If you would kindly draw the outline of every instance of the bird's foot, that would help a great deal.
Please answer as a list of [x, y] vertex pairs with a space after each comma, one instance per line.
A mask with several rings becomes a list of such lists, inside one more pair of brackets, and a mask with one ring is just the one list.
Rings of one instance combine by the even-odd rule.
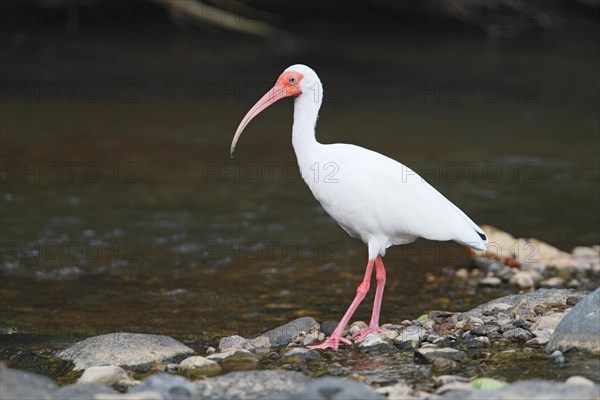
[[337, 350], [340, 342], [350, 345], [353, 343], [351, 341], [342, 337], [337, 338], [335, 337], [331, 337], [326, 339], [322, 344], [316, 345], [306, 346], [310, 349], [325, 349], [330, 348], [334, 350]]
[[383, 333], [388, 331], [388, 330], [378, 327], [368, 327], [366, 328], [360, 329], [359, 331], [353, 334], [352, 339], [353, 339], [355, 343], [359, 343], [365, 340], [368, 335], [375, 333]]

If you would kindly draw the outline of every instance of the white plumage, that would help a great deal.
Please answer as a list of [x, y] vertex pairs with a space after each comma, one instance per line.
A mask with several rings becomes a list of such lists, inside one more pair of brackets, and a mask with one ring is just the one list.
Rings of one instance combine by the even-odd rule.
[[369, 247], [369, 259], [367, 272], [354, 301], [338, 327], [327, 341], [318, 347], [323, 348], [330, 347], [337, 348], [339, 341], [346, 342], [340, 335], [346, 323], [364, 296], [363, 292], [368, 289], [373, 263], [377, 268], [378, 283], [372, 320], [368, 329], [360, 333], [359, 341], [371, 333], [381, 331], [378, 325], [379, 311], [385, 278], [385, 271], [381, 259], [389, 246], [409, 243], [420, 237], [440, 241], [453, 240], [483, 251], [488, 241], [485, 234], [470, 218], [412, 170], [398, 162], [381, 154], [351, 144], [319, 144], [315, 137], [315, 127], [323, 96], [323, 90], [320, 80], [314, 71], [305, 65], [297, 64], [286, 69], [279, 78], [274, 87], [250, 110], [239, 126], [231, 146], [232, 155], [238, 139], [245, 126], [261, 111], [280, 99], [289, 96], [295, 96], [292, 141], [301, 174], [315, 197], [331, 217], [352, 236], [360, 239]]

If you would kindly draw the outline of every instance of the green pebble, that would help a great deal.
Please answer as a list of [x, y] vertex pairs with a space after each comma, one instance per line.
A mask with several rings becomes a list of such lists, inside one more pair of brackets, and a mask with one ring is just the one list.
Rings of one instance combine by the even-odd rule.
[[501, 381], [491, 378], [487, 378], [479, 378], [472, 380], [470, 384], [474, 389], [483, 390], [490, 390], [502, 388], [509, 385], [505, 382]]
[[422, 322], [424, 322], [428, 320], [428, 315], [426, 314], [424, 314], [420, 316], [417, 319], [417, 321]]

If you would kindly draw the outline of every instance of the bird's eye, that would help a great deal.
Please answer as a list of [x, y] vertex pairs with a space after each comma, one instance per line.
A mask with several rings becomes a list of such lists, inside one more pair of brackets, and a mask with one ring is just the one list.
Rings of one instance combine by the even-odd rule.
[[293, 84], [294, 83], [296, 82], [296, 77], [292, 76], [290, 77], [289, 77], [288, 81]]

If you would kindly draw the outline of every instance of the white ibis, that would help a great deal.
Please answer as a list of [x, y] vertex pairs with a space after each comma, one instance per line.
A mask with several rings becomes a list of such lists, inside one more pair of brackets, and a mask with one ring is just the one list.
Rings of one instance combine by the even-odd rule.
[[324, 90], [317, 75], [310, 67], [299, 64], [289, 67], [280, 75], [275, 84], [249, 111], [242, 120], [234, 136], [231, 147], [231, 157], [242, 131], [255, 116], [274, 103], [286, 97], [294, 97], [294, 120], [292, 132], [292, 141], [301, 175], [315, 197], [330, 216], [351, 236], [362, 240], [368, 247], [368, 260], [364, 279], [357, 289], [356, 296], [331, 336], [322, 343], [311, 348], [338, 348], [340, 342], [352, 344], [341, 335], [353, 314], [369, 290], [373, 266], [376, 271], [376, 289], [370, 325], [356, 334], [353, 338], [357, 342], [364, 340], [368, 334], [381, 332], [379, 317], [386, 278], [386, 273], [382, 258], [390, 246], [409, 243], [420, 237], [432, 240], [445, 241], [452, 240], [483, 251], [487, 243], [487, 237], [477, 225], [464, 213], [413, 171], [402, 164], [381, 154], [351, 144], [320, 144], [315, 137], [315, 128]]

